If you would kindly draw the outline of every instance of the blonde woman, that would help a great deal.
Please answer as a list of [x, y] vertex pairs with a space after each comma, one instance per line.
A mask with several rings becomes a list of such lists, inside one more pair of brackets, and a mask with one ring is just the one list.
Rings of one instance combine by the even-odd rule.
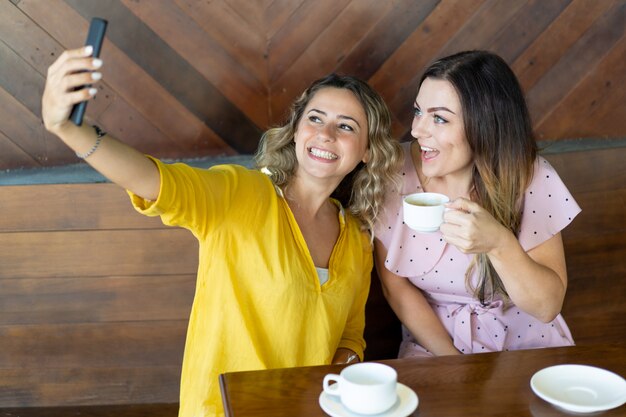
[[[160, 216], [164, 224], [188, 228], [199, 241], [198, 281], [188, 329], [182, 373], [179, 415], [189, 417], [223, 415], [218, 380], [220, 372], [352, 362], [363, 358], [364, 310], [373, 260], [370, 227], [376, 220], [383, 198], [383, 190], [391, 184], [400, 156], [399, 145], [390, 138], [390, 113], [381, 98], [365, 83], [353, 77], [332, 75], [314, 82], [294, 104], [287, 125], [266, 132], [256, 158], [260, 171], [226, 164], [205, 170], [182, 164], [166, 164], [145, 155], [91, 126], [78, 127], [67, 120], [73, 104], [91, 98], [96, 89], [73, 89], [100, 79], [101, 61], [92, 59], [89, 47], [67, 51], [49, 68], [42, 109], [45, 126], [107, 178], [128, 190], [135, 208], [147, 216]], [[331, 196], [342, 183], [353, 190], [345, 207]]]
[[[415, 140], [403, 145], [405, 161], [401, 171], [403, 182], [401, 190], [388, 195], [385, 214], [376, 225], [376, 264], [386, 297], [403, 324], [403, 339], [398, 356], [445, 355], [569, 345], [573, 344], [572, 336], [560, 312], [566, 291], [567, 279], [563, 246], [560, 231], [572, 221], [580, 209], [550, 164], [538, 155], [527, 107], [517, 79], [506, 63], [497, 55], [482, 51], [467, 51], [443, 58], [430, 66], [422, 77], [416, 99], [411, 133]], [[401, 196], [418, 192], [435, 192], [447, 195], [451, 200], [439, 232], [422, 234], [409, 229], [402, 221]]]

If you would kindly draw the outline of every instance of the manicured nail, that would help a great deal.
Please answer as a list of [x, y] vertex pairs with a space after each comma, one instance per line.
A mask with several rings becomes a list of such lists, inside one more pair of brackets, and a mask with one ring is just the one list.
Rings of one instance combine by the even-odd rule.
[[102, 66], [103, 62], [101, 59], [95, 58], [92, 63], [95, 68], [100, 68]]
[[84, 52], [87, 55], [91, 55], [92, 51], [93, 51], [93, 47], [90, 45], [86, 46], [85, 45]]
[[91, 78], [94, 80], [98, 80], [102, 78], [102, 73], [98, 72], [92, 72], [91, 74]]
[[90, 88], [88, 91], [91, 96], [93, 96], [97, 93], [97, 89], [95, 88]]

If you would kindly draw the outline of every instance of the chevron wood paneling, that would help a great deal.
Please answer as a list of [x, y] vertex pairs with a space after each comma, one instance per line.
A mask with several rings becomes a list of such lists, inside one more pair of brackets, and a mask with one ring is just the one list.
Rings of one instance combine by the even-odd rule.
[[170, 159], [254, 153], [262, 130], [281, 122], [291, 101], [313, 80], [330, 72], [351, 73], [369, 81], [386, 99], [394, 115], [394, 134], [399, 138], [407, 138], [413, 101], [421, 71], [435, 58], [466, 49], [489, 49], [503, 56], [518, 75], [527, 95], [538, 138], [548, 140], [575, 138], [624, 138], [625, 132], [626, 57], [624, 27], [626, 9], [624, 0], [255, 0], [143, 0], [0, 0], [0, 161], [0, 170], [63, 165], [77, 162], [75, 156], [42, 128], [40, 100], [47, 68], [64, 49], [82, 46], [90, 16], [102, 16], [110, 21], [102, 56], [105, 64], [97, 98], [88, 105], [87, 117], [142, 151]]

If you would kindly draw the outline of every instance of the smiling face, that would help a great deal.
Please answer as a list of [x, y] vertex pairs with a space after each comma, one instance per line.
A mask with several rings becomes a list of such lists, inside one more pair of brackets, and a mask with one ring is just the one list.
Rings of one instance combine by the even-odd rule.
[[467, 183], [471, 180], [473, 157], [469, 144], [465, 136], [462, 108], [458, 95], [451, 83], [445, 80], [426, 78], [422, 84], [415, 102], [415, 112], [411, 132], [412, 136], [416, 138], [420, 148], [421, 166], [422, 174], [426, 177], [445, 180], [448, 184], [451, 180]]
[[298, 124], [294, 139], [296, 146], [296, 156], [298, 161], [297, 176], [303, 178], [331, 179], [337, 184], [362, 161], [366, 163], [368, 156], [368, 124], [366, 115], [362, 105], [353, 93], [346, 89], [328, 87], [320, 90], [313, 96], [306, 107]]

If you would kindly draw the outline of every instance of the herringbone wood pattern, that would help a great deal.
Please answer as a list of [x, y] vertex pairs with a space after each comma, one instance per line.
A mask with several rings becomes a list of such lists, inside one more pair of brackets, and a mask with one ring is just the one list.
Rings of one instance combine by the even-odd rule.
[[421, 70], [434, 58], [465, 49], [489, 49], [502, 55], [513, 67], [526, 90], [536, 129], [542, 139], [590, 137], [624, 137], [626, 67], [625, 0], [441, 0], [150, 0], [3, 0], [0, 5], [0, 169], [59, 165], [77, 162], [73, 154], [45, 131], [40, 120], [40, 101], [46, 70], [63, 49], [82, 46], [90, 16], [101, 16], [111, 21], [103, 51], [104, 77], [97, 99], [88, 106], [88, 116], [106, 129], [141, 150], [162, 157], [186, 157], [253, 153], [262, 130], [281, 121], [290, 102], [314, 79], [333, 71], [354, 74], [368, 80], [388, 101], [394, 116], [394, 134], [405, 139], [410, 125], [411, 107]]

